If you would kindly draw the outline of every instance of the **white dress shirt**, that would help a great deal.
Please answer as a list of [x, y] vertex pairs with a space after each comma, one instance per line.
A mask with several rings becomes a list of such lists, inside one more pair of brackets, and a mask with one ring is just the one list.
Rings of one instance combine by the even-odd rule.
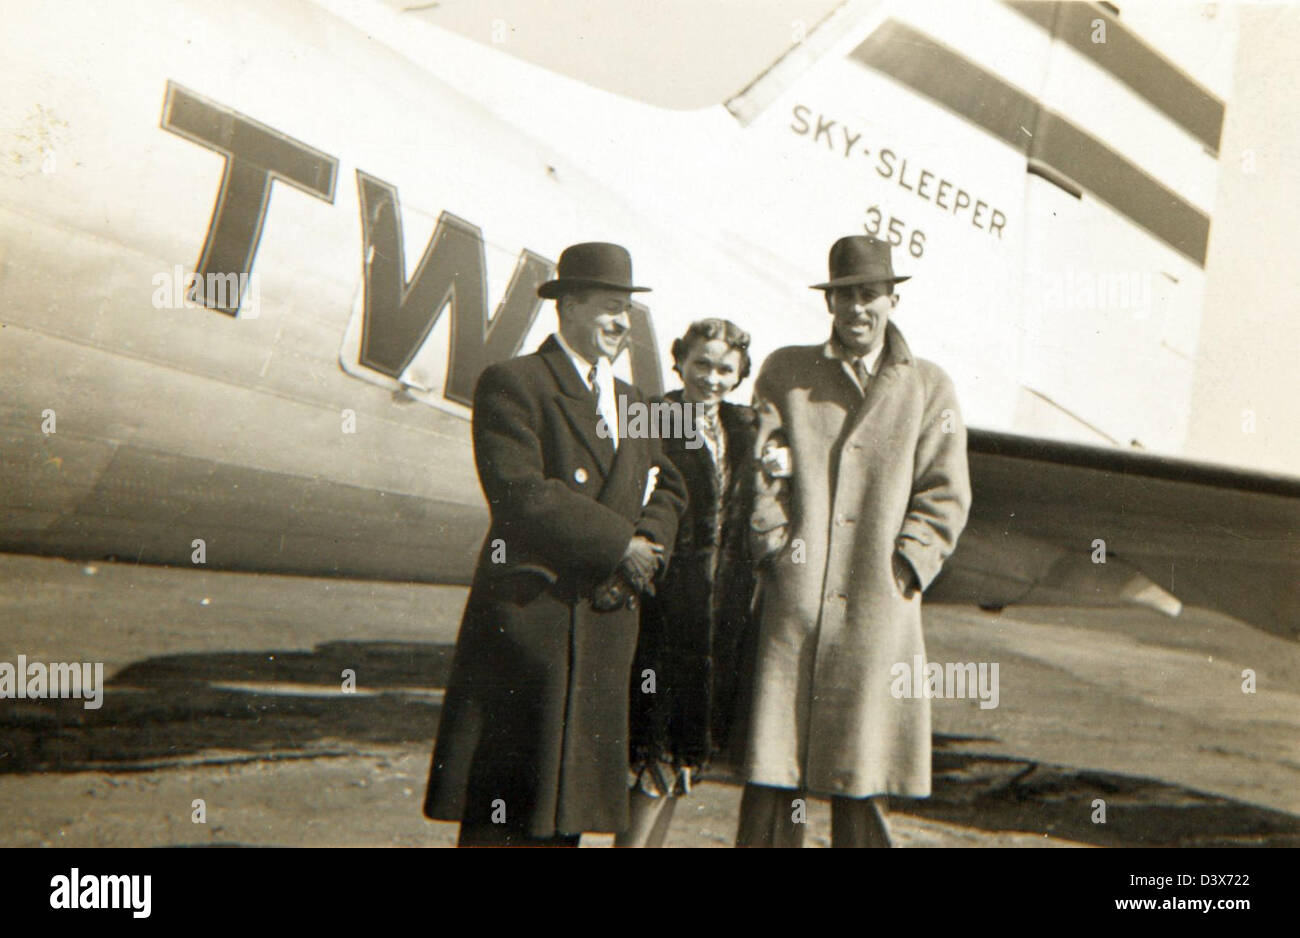
[[598, 400], [597, 411], [604, 419], [610, 434], [609, 439], [616, 451], [619, 443], [619, 427], [617, 411], [615, 386], [612, 366], [607, 358], [599, 356], [594, 364], [596, 371], [595, 386], [588, 380], [593, 364], [575, 351], [565, 340], [559, 332], [553, 334], [562, 349], [570, 360], [584, 385], [588, 386], [597, 394]]

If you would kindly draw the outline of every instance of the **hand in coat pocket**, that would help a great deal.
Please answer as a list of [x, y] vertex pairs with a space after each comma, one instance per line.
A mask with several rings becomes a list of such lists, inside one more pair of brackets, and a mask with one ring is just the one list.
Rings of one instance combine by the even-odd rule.
[[905, 599], [910, 599], [919, 588], [915, 573], [911, 565], [899, 552], [895, 551], [892, 558], [893, 564], [893, 574], [899, 591]]

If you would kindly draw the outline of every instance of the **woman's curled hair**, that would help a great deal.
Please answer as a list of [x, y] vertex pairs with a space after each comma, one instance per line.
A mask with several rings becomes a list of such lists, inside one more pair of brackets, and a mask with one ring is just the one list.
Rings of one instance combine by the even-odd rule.
[[738, 383], [744, 381], [751, 371], [751, 363], [749, 353], [750, 335], [731, 321], [719, 318], [705, 318], [692, 323], [681, 338], [675, 339], [671, 347], [671, 352], [674, 362], [674, 370], [681, 376], [681, 368], [695, 343], [700, 341], [723, 340], [731, 350], [739, 351], [741, 355]]

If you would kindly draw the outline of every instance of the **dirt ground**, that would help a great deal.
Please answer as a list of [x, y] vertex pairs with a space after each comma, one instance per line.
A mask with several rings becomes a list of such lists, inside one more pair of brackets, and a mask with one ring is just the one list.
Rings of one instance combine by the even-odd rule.
[[[358, 583], [0, 556], [0, 661], [103, 661], [107, 686], [102, 709], [87, 711], [79, 700], [0, 700], [0, 846], [282, 845], [287, 846], [450, 846], [457, 827], [423, 820], [420, 805], [445, 680], [465, 592], [459, 588]], [[935, 700], [934, 796], [925, 801], [895, 800], [890, 829], [898, 846], [1300, 845], [1300, 646], [1203, 611], [1190, 609], [1175, 621], [1142, 610], [1013, 608], [996, 615], [969, 608], [928, 606], [925, 617], [930, 660], [999, 663], [999, 704], [988, 710], [973, 700]], [[706, 779], [677, 810], [669, 846], [730, 846], [741, 789], [723, 779]], [[829, 806], [815, 798], [809, 805], [807, 846], [829, 845]], [[1241, 692], [1246, 667], [1257, 673], [1257, 693]], [[356, 672], [355, 693], [341, 689], [343, 670]], [[608, 846], [613, 836], [593, 835], [583, 846]]]

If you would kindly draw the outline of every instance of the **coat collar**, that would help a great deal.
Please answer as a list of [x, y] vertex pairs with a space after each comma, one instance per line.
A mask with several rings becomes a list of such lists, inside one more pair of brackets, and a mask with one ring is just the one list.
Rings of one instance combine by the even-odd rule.
[[[723, 400], [720, 404], [718, 414], [719, 420], [727, 437], [726, 442], [726, 459], [729, 471], [733, 472], [740, 471], [743, 467], [743, 460], [751, 455], [752, 440], [755, 424], [754, 415], [750, 408]], [[688, 458], [711, 459], [708, 448], [702, 445], [694, 451], [681, 446]], [[676, 404], [683, 404], [683, 390], [679, 388], [665, 393], [661, 399]]]
[[[745, 424], [747, 419], [746, 414], [748, 408], [724, 400], [719, 403], [718, 417], [725, 431], [730, 433], [734, 429], [741, 429]], [[667, 392], [662, 395], [662, 400], [680, 405], [685, 403], [683, 389], [679, 388]]]
[[[537, 351], [554, 374], [561, 388], [568, 396], [583, 399], [591, 396], [591, 390], [583, 378], [579, 376], [573, 361], [564, 350], [553, 333], [542, 344]], [[616, 394], [628, 395], [632, 386], [615, 375], [613, 383]]]
[[748, 432], [752, 432], [755, 424], [753, 411], [747, 407], [723, 401], [720, 407], [719, 416], [725, 431], [730, 438], [737, 438]]
[[[894, 377], [893, 366], [904, 366], [913, 363], [910, 350], [894, 323], [887, 323], [885, 338], [876, 360], [870, 384], [874, 385], [881, 380]], [[835, 364], [860, 395], [870, 396], [870, 388], [863, 388], [853, 369], [851, 354], [838, 342], [833, 333], [831, 337], [821, 348], [822, 358]]]
[[572, 361], [555, 336], [551, 334], [538, 349], [538, 353], [553, 373], [563, 392], [571, 398], [587, 399], [591, 397], [591, 391], [587, 384], [580, 378]]
[[[891, 320], [887, 325], [884, 346], [877, 363], [876, 375], [880, 374], [891, 365], [911, 365], [914, 360], [910, 349], [898, 327]], [[828, 340], [822, 347], [822, 357], [834, 360], [844, 360], [833, 340]]]
[[834, 334], [823, 347], [823, 356], [837, 358], [852, 370], [857, 361], [862, 361], [865, 365], [870, 376], [874, 376], [880, 371], [880, 361], [883, 356], [886, 345], [884, 341], [871, 352], [863, 356], [856, 356], [844, 346], [842, 342]]
[[[719, 416], [725, 427], [734, 424], [744, 423], [747, 407], [724, 400], [719, 404]], [[682, 388], [677, 388], [663, 394], [661, 399], [676, 403], [684, 403], [684, 392]]]

